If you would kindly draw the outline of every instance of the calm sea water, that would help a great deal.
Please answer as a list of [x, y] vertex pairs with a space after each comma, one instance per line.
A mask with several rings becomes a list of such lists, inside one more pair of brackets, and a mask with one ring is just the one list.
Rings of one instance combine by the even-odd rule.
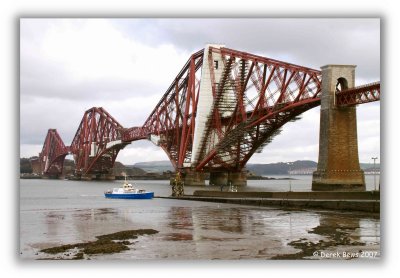
[[[273, 175], [268, 177], [276, 178], [277, 180], [252, 181], [248, 181], [248, 190], [273, 191], [288, 191], [291, 185], [292, 191], [311, 191], [312, 177], [311, 175], [291, 175], [290, 177], [294, 179], [290, 181], [288, 180], [279, 180], [281, 178], [286, 178], [289, 176]], [[378, 175], [375, 176], [371, 175], [365, 175], [366, 190], [374, 190], [374, 188], [378, 189], [379, 187], [380, 176]]]
[[[302, 238], [314, 242], [325, 238], [309, 231], [316, 227], [338, 225], [347, 228], [353, 238], [365, 244], [362, 248], [379, 251], [380, 243], [380, 217], [359, 213], [346, 213], [319, 211], [287, 211], [277, 208], [242, 206], [237, 205], [155, 198], [151, 200], [116, 200], [104, 198], [103, 193], [106, 189], [120, 186], [123, 181], [78, 181], [56, 180], [20, 180], [20, 258], [31, 259], [46, 258], [46, 254], [39, 252], [40, 249], [67, 244], [94, 240], [95, 236], [130, 229], [152, 228], [159, 231], [157, 235], [140, 238], [129, 251], [115, 254], [94, 256], [90, 259], [267, 259], [279, 254], [295, 253], [299, 251], [287, 243]], [[270, 180], [266, 181], [250, 181], [245, 190], [283, 191], [289, 189], [289, 180]], [[156, 196], [170, 196], [171, 188], [168, 181], [136, 181], [140, 188], [154, 191]], [[291, 180], [293, 192], [311, 190], [311, 176], [291, 176], [297, 180]], [[373, 189], [373, 177], [367, 176], [367, 189]], [[186, 187], [185, 194], [191, 194], [194, 190], [202, 188]]]

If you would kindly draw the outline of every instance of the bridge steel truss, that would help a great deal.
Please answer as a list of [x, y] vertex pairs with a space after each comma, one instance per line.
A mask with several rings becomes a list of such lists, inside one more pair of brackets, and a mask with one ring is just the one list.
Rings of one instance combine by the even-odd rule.
[[[157, 144], [165, 150], [175, 169], [181, 169], [190, 164], [194, 137], [195, 121], [200, 85], [201, 68], [205, 54], [209, 62], [212, 82], [213, 106], [207, 127], [199, 161], [196, 161], [195, 171], [232, 170], [238, 170], [242, 169], [253, 153], [258, 150], [275, 135], [279, 132], [279, 128], [288, 121], [293, 120], [300, 114], [320, 104], [319, 96], [321, 77], [320, 71], [226, 48], [216, 48], [210, 47], [210, 53], [205, 53], [201, 50], [192, 55], [150, 115], [142, 127], [134, 127], [124, 130], [123, 141], [128, 142], [148, 138], [153, 134], [159, 137]], [[221, 80], [215, 80], [212, 60], [215, 53], [222, 53], [225, 71]]]
[[380, 100], [380, 82], [376, 82], [374, 83], [368, 84], [351, 88], [344, 90], [336, 92], [336, 105], [340, 107], [341, 106], [351, 106]]
[[147, 119], [142, 127], [135, 127], [124, 130], [123, 139], [124, 142], [129, 142], [147, 138], [150, 139], [150, 136], [156, 136], [156, 141], [153, 141], [165, 151], [169, 158], [175, 169], [183, 168], [184, 163], [190, 163], [192, 147], [194, 137], [195, 119], [200, 86], [201, 68], [203, 61], [203, 56], [204, 50], [200, 50], [192, 55], [176, 77]]
[[100, 174], [110, 174], [119, 151], [127, 145], [121, 141], [123, 126], [117, 121], [106, 111], [100, 107], [93, 107], [85, 112], [78, 129], [70, 146], [70, 150], [74, 157], [77, 175]]
[[[227, 48], [211, 48], [210, 52], [221, 54], [224, 62], [224, 71], [219, 82], [213, 82], [212, 91], [214, 98], [213, 109], [207, 125], [206, 138], [203, 142], [200, 158], [196, 166], [196, 171], [218, 171], [223, 170], [240, 171], [255, 152], [262, 150], [263, 146], [271, 141], [273, 137], [279, 133], [282, 126], [286, 123], [297, 119], [300, 114], [320, 104], [321, 78], [321, 72], [316, 70], [287, 63]], [[212, 53], [208, 53], [208, 59], [212, 60]], [[210, 67], [211, 76], [215, 70]]]
[[36, 164], [39, 171], [41, 175], [48, 176], [55, 176], [57, 177], [61, 175], [63, 170], [63, 166], [65, 158], [69, 151], [69, 149], [64, 143], [56, 129], [49, 129], [47, 134], [43, 145], [42, 150], [39, 154], [39, 158], [33, 161], [32, 160], [32, 164]]
[[[119, 151], [132, 141], [149, 139], [158, 145], [165, 151], [174, 167], [179, 171], [187, 167], [197, 171], [240, 171], [255, 152], [259, 152], [280, 132], [280, 128], [289, 121], [297, 120], [301, 114], [310, 109], [320, 105], [321, 81], [321, 71], [227, 48], [209, 47], [208, 54], [203, 50], [193, 53], [142, 126], [125, 128], [101, 107], [93, 107], [85, 112], [70, 147], [65, 146], [56, 130], [50, 129], [39, 157], [40, 166], [44, 174], [61, 174], [64, 158], [69, 152], [73, 154], [76, 166], [76, 175], [101, 174], [110, 174]], [[198, 159], [192, 163], [192, 151], [196, 122], [196, 117], [203, 63], [204, 59], [208, 59], [213, 101], [204, 132]], [[380, 83], [375, 83], [367, 85], [336, 92], [336, 105], [341, 107], [380, 100]], [[223, 71], [220, 81], [215, 79], [213, 58], [215, 54], [222, 55]]]

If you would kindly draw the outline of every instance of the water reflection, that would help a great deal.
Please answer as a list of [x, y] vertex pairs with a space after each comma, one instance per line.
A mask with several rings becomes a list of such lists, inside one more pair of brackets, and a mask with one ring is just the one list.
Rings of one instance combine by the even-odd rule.
[[78, 241], [93, 240], [96, 236], [100, 235], [119, 231], [123, 230], [127, 227], [131, 226], [131, 222], [130, 217], [126, 216], [131, 215], [123, 210], [121, 211], [116, 209], [108, 208], [104, 208], [100, 209], [92, 209], [76, 210], [71, 213], [71, 217], [74, 227], [71, 231], [70, 234], [74, 235], [74, 241]]
[[169, 211], [167, 227], [178, 232], [172, 232], [167, 234], [164, 238], [166, 240], [177, 241], [181, 241], [193, 240], [192, 229], [193, 231], [192, 217], [191, 210], [186, 207], [170, 207]]
[[[171, 207], [167, 219], [166, 226], [176, 231], [185, 233], [192, 232], [194, 240], [202, 240], [207, 239], [220, 240], [232, 238], [239, 238], [244, 236], [259, 237], [267, 237], [280, 235], [277, 238], [287, 241], [297, 237], [301, 234], [305, 234], [313, 228], [324, 223], [324, 220], [320, 221], [321, 215], [311, 212], [283, 212], [279, 210], [227, 207], [201, 207], [197, 208], [185, 207]], [[329, 221], [327, 218], [321, 217], [326, 220], [325, 222]]]
[[45, 221], [47, 229], [47, 232], [48, 236], [57, 236], [59, 232], [60, 228], [62, 228], [63, 223], [65, 219], [65, 215], [64, 214], [57, 212], [53, 212], [51, 211], [45, 214]]
[[355, 231], [359, 234], [359, 239], [367, 244], [376, 244], [380, 242], [380, 221], [376, 219], [361, 219], [360, 222], [360, 227], [358, 231]]
[[[332, 227], [331, 232], [337, 230], [344, 232], [353, 241], [358, 241], [378, 249], [380, 242], [380, 225], [379, 214], [375, 217], [368, 214], [359, 214], [339, 212], [304, 211], [285, 210], [276, 208], [258, 207], [177, 200], [157, 199], [141, 202], [131, 202], [127, 200], [107, 200], [102, 194], [105, 188], [113, 187], [106, 183], [73, 182], [38, 180], [21, 180], [20, 219], [20, 243], [24, 258], [37, 258], [35, 254], [39, 248], [56, 246], [62, 244], [90, 241], [98, 235], [107, 234], [124, 230], [145, 228], [158, 230], [159, 234], [138, 239], [129, 251], [100, 258], [124, 259], [141, 258], [217, 259], [268, 258], [281, 254], [292, 254], [300, 251], [288, 243], [301, 239], [306, 242], [316, 242], [329, 239], [327, 235], [313, 233], [314, 229], [318, 227], [325, 229]], [[170, 187], [165, 181], [143, 181], [144, 186], [160, 194], [170, 195]], [[251, 183], [260, 181], [249, 181], [249, 189], [254, 187]], [[268, 182], [261, 184], [269, 189]]]
[[66, 212], [47, 212], [45, 219], [48, 234], [46, 239], [54, 242], [71, 243], [92, 240], [98, 235], [129, 229], [152, 228], [160, 231], [157, 235], [139, 239], [132, 249], [124, 253], [111, 255], [111, 258], [125, 258], [130, 257], [149, 258], [214, 259], [269, 258], [282, 254], [294, 254], [300, 251], [292, 242], [301, 240], [306, 243], [330, 242], [331, 246], [342, 246], [351, 245], [355, 242], [364, 245], [380, 244], [380, 227], [379, 220], [367, 215], [356, 215], [348, 213], [301, 211], [285, 211], [278, 209], [258, 208], [242, 206], [238, 207], [225, 204], [208, 204], [201, 206], [177, 206], [150, 208], [125, 208], [83, 209]]
[[337, 241], [346, 239], [350, 239], [354, 241], [359, 241], [361, 236], [355, 231], [358, 231], [360, 227], [360, 218], [349, 215], [345, 215], [326, 213], [321, 215], [320, 220], [320, 224], [314, 228], [314, 232], [318, 234], [326, 236]]

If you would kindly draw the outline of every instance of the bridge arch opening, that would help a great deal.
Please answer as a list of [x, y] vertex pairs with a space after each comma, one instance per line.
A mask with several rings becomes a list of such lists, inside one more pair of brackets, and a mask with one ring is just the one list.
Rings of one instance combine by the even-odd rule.
[[69, 177], [74, 175], [75, 174], [75, 170], [76, 164], [75, 166], [74, 156], [70, 153], [66, 155], [65, 158], [63, 165], [63, 175], [68, 178]]
[[341, 77], [337, 79], [336, 90], [336, 92], [344, 91], [344, 90], [348, 89], [348, 82], [346, 78], [342, 77]]
[[[172, 163], [168, 164], [167, 161], [170, 162], [170, 160], [168, 156], [163, 149], [155, 144], [148, 140], [138, 140], [140, 141], [135, 141], [127, 145], [119, 151], [118, 155], [116, 158], [116, 162], [115, 166], [120, 167], [122, 166], [118, 163], [122, 163], [124, 166], [131, 167], [138, 163], [143, 163], [144, 167], [151, 169], [146, 172], [158, 172], [162, 174], [164, 168], [168, 169], [172, 168]], [[154, 171], [150, 170], [154, 167]], [[150, 165], [146, 165], [147, 162]], [[159, 167], [156, 165], [162, 165]]]
[[287, 122], [280, 128], [280, 132], [273, 137], [273, 140], [267, 139], [263, 141], [260, 147], [250, 158], [246, 164], [264, 164], [293, 162], [298, 160], [317, 161], [318, 155], [318, 147], [319, 131], [316, 127], [319, 123], [320, 107], [317, 106], [302, 113], [293, 119]]

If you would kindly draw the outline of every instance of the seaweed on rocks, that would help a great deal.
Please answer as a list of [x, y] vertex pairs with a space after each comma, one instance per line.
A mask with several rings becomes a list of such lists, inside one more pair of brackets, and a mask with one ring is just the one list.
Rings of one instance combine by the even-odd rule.
[[129, 240], [137, 239], [139, 235], [140, 236], [145, 235], [150, 235], [158, 233], [158, 230], [148, 229], [140, 229], [136, 230], [130, 230], [122, 231], [110, 234], [96, 236], [97, 240], [89, 242], [83, 243], [69, 244], [43, 249], [39, 251], [41, 252], [54, 255], [55, 254], [63, 253], [76, 248], [80, 251], [71, 259], [84, 259], [84, 255], [107, 254], [117, 253], [128, 250], [130, 248], [126, 246], [132, 244]]
[[314, 256], [315, 257], [321, 250], [325, 250], [329, 248], [344, 245], [360, 246], [366, 244], [361, 242], [351, 240], [348, 233], [342, 230], [347, 230], [343, 227], [332, 225], [334, 226], [321, 226], [321, 225], [312, 229], [309, 233], [312, 233], [328, 237], [327, 240], [320, 240], [317, 242], [309, 242], [304, 238], [290, 242], [288, 245], [300, 250], [301, 251], [293, 254], [287, 254], [277, 255], [271, 258], [275, 260], [285, 260], [306, 259]]

